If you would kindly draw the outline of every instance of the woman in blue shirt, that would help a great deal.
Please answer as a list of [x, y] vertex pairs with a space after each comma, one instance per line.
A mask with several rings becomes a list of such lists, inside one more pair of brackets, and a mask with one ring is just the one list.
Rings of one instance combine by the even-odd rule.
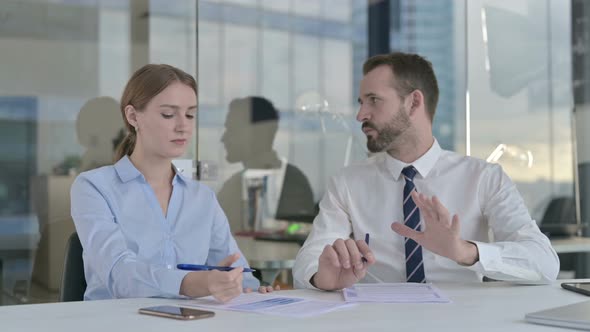
[[[192, 137], [197, 109], [197, 86], [192, 76], [172, 66], [149, 64], [136, 71], [127, 84], [121, 99], [121, 111], [128, 133], [117, 149], [116, 164], [81, 173], [71, 187], [71, 213], [84, 250], [83, 255], [87, 287], [84, 300], [135, 297], [174, 297], [181, 296], [198, 297], [211, 295], [221, 301], [228, 301], [242, 293], [256, 288], [262, 293], [272, 291], [271, 287], [259, 287], [259, 283], [251, 274], [242, 272], [247, 263], [232, 237], [227, 220], [211, 189], [178, 173], [170, 161], [183, 155]], [[175, 269], [178, 263], [236, 266], [232, 271], [184, 271]]]

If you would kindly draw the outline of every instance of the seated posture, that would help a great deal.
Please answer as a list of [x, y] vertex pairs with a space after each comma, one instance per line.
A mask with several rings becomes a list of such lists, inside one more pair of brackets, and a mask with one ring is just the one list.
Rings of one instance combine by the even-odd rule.
[[[197, 89], [195, 79], [190, 75], [169, 65], [146, 65], [134, 73], [123, 92], [120, 109], [128, 132], [117, 150], [115, 165], [103, 167], [79, 174], [71, 189], [71, 213], [83, 247], [84, 266], [87, 285], [84, 300], [137, 297], [197, 297], [211, 295], [222, 301], [227, 301], [260, 284], [250, 273], [244, 273], [247, 263], [231, 235], [227, 220], [216, 199], [214, 192], [202, 184], [180, 174], [172, 164], [172, 159], [183, 155], [192, 137], [197, 109]], [[175, 269], [178, 263], [236, 266], [232, 271], [187, 271]], [[272, 291], [270, 287], [260, 287], [261, 292]]]
[[[362, 163], [345, 168], [329, 182], [311, 233], [297, 257], [294, 272], [295, 286], [334, 290], [348, 287], [357, 282], [403, 282], [476, 281], [485, 276], [493, 279], [531, 283], [545, 283], [555, 280], [559, 269], [559, 260], [549, 241], [531, 218], [515, 186], [499, 166], [441, 149], [432, 132], [432, 123], [438, 99], [438, 85], [431, 63], [416, 54], [393, 53], [370, 58], [364, 65], [359, 98], [360, 108], [357, 117], [367, 138], [367, 148], [376, 154]], [[370, 235], [369, 244], [365, 243], [366, 234]]]

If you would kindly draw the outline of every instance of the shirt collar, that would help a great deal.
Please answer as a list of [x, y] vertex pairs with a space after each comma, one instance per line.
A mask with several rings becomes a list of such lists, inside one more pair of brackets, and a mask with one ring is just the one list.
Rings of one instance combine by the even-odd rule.
[[190, 178], [187, 177], [182, 174], [177, 167], [173, 164], [173, 168], [175, 172], [175, 175], [172, 181], [172, 184], [173, 186], [177, 184], [178, 183], [185, 185], [190, 181]]
[[[114, 166], [116, 171], [121, 180], [121, 181], [125, 183], [137, 178], [140, 178], [144, 181], [146, 181], [143, 175], [133, 164], [130, 160], [126, 154]], [[178, 183], [186, 184], [187, 180], [178, 170], [174, 165], [173, 167], [175, 174], [172, 183], [174, 185]]]
[[126, 183], [134, 179], [139, 177], [145, 179], [141, 173], [132, 163], [129, 159], [127, 155], [124, 155], [114, 166], [116, 171], [122, 182]]
[[415, 161], [410, 164], [405, 163], [392, 157], [388, 154], [384, 152], [385, 166], [389, 170], [396, 180], [396, 181], [400, 179], [401, 171], [406, 167], [410, 165], [414, 166], [422, 178], [425, 178], [433, 168], [438, 159], [441, 154], [442, 150], [437, 140], [435, 138], [433, 144], [428, 151]]

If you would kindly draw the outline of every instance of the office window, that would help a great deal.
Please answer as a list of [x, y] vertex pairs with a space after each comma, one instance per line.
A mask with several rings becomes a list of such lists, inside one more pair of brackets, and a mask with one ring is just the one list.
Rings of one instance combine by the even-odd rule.
[[467, 5], [468, 29], [467, 53], [470, 108], [471, 154], [482, 159], [497, 160], [517, 185], [533, 218], [543, 227], [548, 224], [575, 223], [574, 162], [572, 128], [571, 15], [569, 4], [561, 1], [547, 1], [543, 2], [522, 0], [509, 3], [498, 1], [470, 1]]
[[[533, 218], [539, 223], [575, 223], [574, 186], [574, 163], [572, 140], [572, 111], [570, 5], [561, 1], [442, 1], [396, 0], [391, 2], [391, 49], [423, 54], [432, 62], [439, 82], [440, 94], [433, 130], [442, 147], [500, 164], [516, 184]], [[554, 204], [559, 201], [565, 204]]]

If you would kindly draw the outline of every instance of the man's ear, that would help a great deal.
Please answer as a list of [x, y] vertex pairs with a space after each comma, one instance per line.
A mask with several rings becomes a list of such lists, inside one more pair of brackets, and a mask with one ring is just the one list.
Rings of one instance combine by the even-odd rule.
[[414, 115], [414, 114], [418, 109], [423, 108], [424, 108], [424, 96], [420, 90], [413, 90], [408, 97], [410, 98], [407, 98], [409, 103], [410, 115]]
[[137, 125], [138, 127], [137, 120], [137, 112], [135, 108], [131, 105], [127, 105], [124, 109], [125, 115], [126, 118], [128, 123], [137, 130]]

